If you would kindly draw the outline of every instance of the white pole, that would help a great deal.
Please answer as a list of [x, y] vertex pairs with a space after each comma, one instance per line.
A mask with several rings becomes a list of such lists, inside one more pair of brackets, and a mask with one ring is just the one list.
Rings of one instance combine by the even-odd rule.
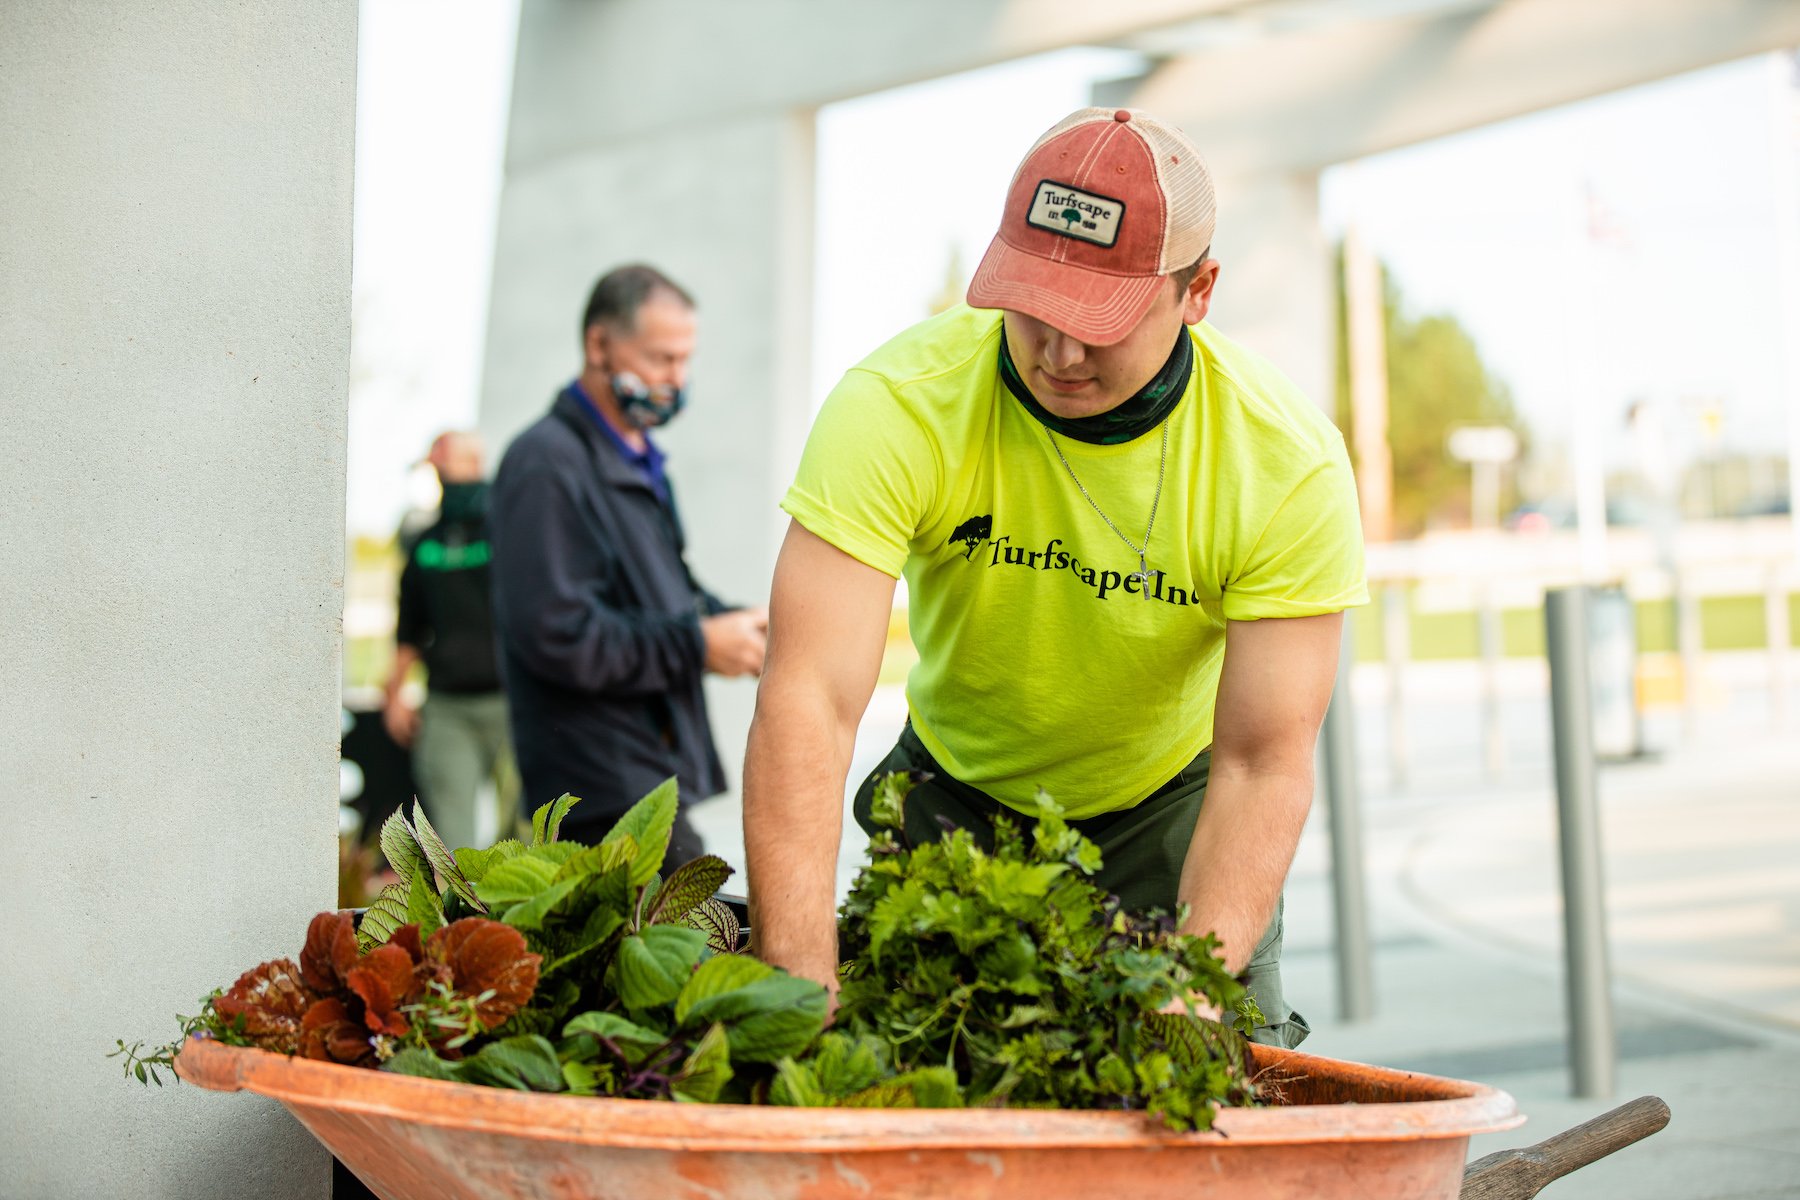
[[1771, 53], [1767, 58], [1770, 89], [1771, 168], [1775, 208], [1775, 229], [1780, 341], [1781, 391], [1786, 400], [1788, 443], [1789, 517], [1795, 540], [1796, 555], [1800, 555], [1800, 160], [1800, 50]]
[[1567, 306], [1567, 333], [1574, 394], [1571, 398], [1573, 464], [1580, 571], [1584, 582], [1604, 580], [1608, 571], [1601, 400], [1598, 365], [1599, 351], [1596, 313], [1598, 302], [1598, 264], [1590, 226], [1592, 198], [1585, 178], [1576, 197], [1569, 266], [1571, 275]]
[[1769, 655], [1771, 716], [1774, 727], [1779, 730], [1786, 726], [1789, 700], [1789, 655], [1791, 644], [1786, 563], [1776, 561], [1769, 565], [1764, 587], [1765, 632]]
[[1384, 296], [1380, 263], [1359, 224], [1352, 222], [1344, 231], [1344, 284], [1351, 409], [1351, 440], [1357, 456], [1357, 485], [1366, 541], [1385, 542], [1393, 539], [1392, 501], [1393, 469], [1388, 434], [1389, 405]]
[[1388, 581], [1382, 590], [1383, 641], [1388, 683], [1388, 738], [1392, 789], [1396, 792], [1406, 791], [1410, 781], [1410, 744], [1407, 731], [1404, 675], [1410, 660], [1409, 594], [1411, 578], [1397, 578]]

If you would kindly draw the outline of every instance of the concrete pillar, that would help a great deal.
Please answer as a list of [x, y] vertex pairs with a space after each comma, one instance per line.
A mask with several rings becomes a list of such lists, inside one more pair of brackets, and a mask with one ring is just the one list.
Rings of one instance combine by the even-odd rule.
[[[1318, 223], [1318, 173], [1298, 171], [1220, 178], [1217, 185], [1220, 212], [1213, 250], [1223, 268], [1210, 321], [1225, 333], [1270, 360], [1328, 414], [1334, 409], [1336, 339], [1333, 324], [1333, 265], [1331, 248]], [[1185, 126], [1178, 111], [1170, 117]]]
[[355, 0], [217, 5], [181, 0], [116, 0], [104, 5], [0, 5], [0, 523], [0, 770], [7, 860], [0, 881], [9, 944], [1, 957], [0, 1192], [27, 1197], [325, 1197], [330, 1163], [318, 1144], [273, 1102], [176, 1086], [142, 1089], [104, 1056], [117, 1038], [168, 1041], [201, 996], [266, 958], [298, 954], [310, 915], [333, 905], [356, 30]]
[[[601, 272], [626, 262], [647, 260], [687, 288], [698, 301], [700, 326], [689, 408], [656, 437], [666, 451], [685, 521], [690, 562], [701, 581], [727, 600], [764, 604], [785, 516], [775, 507], [793, 472], [812, 416], [807, 379], [811, 340], [813, 166], [813, 116], [809, 109], [620, 137], [509, 171], [502, 193], [480, 423], [492, 446], [500, 447], [547, 409], [556, 391], [580, 370], [579, 324], [588, 291]], [[708, 693], [720, 751], [735, 789], [755, 693], [753, 680], [710, 680]]]

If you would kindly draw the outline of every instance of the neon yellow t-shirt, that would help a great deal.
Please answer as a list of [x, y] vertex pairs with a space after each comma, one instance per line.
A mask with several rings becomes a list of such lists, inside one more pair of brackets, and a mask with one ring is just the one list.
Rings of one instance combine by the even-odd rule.
[[[1188, 388], [1169, 418], [1166, 479], [1156, 497], [1161, 432], [1116, 445], [1094, 445], [1052, 434], [1007, 391], [998, 372], [1001, 314], [960, 306], [901, 333], [845, 375], [820, 411], [783, 508], [810, 531], [869, 566], [907, 580], [911, 634], [921, 656], [906, 685], [912, 721], [922, 743], [952, 776], [1028, 814], [1040, 786], [1076, 818], [1127, 808], [1141, 801], [1210, 744], [1228, 621], [1324, 614], [1367, 602], [1358, 507], [1342, 436], [1326, 417], [1273, 368], [1203, 324], [1191, 328], [1196, 360]], [[1110, 520], [1141, 546], [1153, 499], [1158, 504], [1147, 556], [1155, 580], [1146, 596], [1134, 578], [1139, 560], [1091, 507], [1050, 444], [1053, 435], [1073, 471]]]

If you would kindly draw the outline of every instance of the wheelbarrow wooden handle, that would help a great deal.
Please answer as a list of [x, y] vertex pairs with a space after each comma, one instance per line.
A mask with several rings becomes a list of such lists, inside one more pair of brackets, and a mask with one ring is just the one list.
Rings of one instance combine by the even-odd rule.
[[1499, 1151], [1466, 1166], [1459, 1200], [1531, 1200], [1547, 1185], [1573, 1171], [1664, 1129], [1671, 1116], [1666, 1102], [1654, 1096], [1643, 1096], [1532, 1146]]

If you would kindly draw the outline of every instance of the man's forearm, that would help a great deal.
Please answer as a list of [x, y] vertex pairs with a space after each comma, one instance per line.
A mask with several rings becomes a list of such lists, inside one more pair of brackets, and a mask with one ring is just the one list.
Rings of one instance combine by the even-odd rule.
[[1310, 765], [1281, 771], [1219, 771], [1216, 761], [1182, 873], [1179, 893], [1191, 910], [1181, 932], [1196, 934], [1217, 933], [1227, 969], [1241, 974], [1275, 911], [1311, 802], [1314, 784]]
[[837, 962], [835, 911], [837, 853], [842, 834], [844, 785], [856, 730], [853, 722], [846, 731], [841, 716], [821, 693], [770, 675], [760, 689], [746, 757], [743, 806], [752, 935], [759, 958], [833, 987]]
[[416, 646], [403, 642], [396, 643], [394, 658], [384, 689], [384, 698], [387, 703], [392, 703], [405, 684], [412, 667], [420, 660], [420, 653]]

